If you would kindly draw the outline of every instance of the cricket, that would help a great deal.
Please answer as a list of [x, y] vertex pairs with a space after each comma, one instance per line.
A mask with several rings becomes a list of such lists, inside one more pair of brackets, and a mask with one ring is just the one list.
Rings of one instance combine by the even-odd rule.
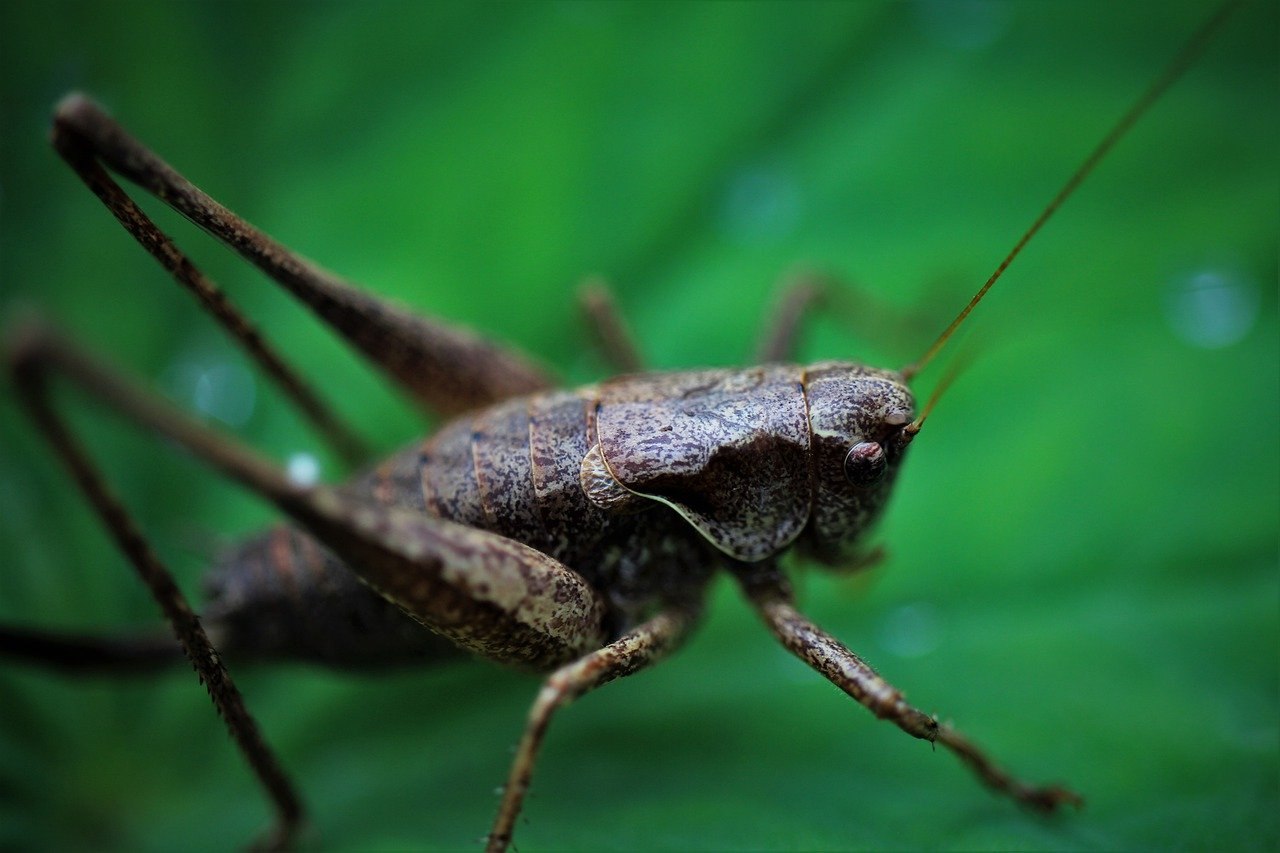
[[[488, 828], [476, 827], [484, 848], [495, 853], [518, 844], [527, 795], [568, 796], [538, 785], [538, 761], [563, 709], [615, 681], [648, 670], [678, 652], [705, 616], [709, 584], [727, 575], [773, 641], [886, 725], [875, 736], [914, 738], [957, 761], [993, 794], [1040, 815], [1073, 811], [1089, 799], [1048, 768], [1022, 766], [1018, 755], [998, 755], [936, 711], [927, 684], [902, 685], [804, 614], [787, 572], [793, 558], [843, 576], [868, 571], [880, 557], [869, 538], [915, 444], [924, 441], [963, 369], [943, 366], [959, 331], [1052, 218], [1144, 116], [1196, 63], [1240, 4], [1226, 3], [1186, 40], [1090, 150], [1063, 167], [1064, 182], [972, 295], [909, 364], [879, 368], [848, 360], [795, 361], [806, 323], [842, 284], [801, 275], [786, 283], [750, 367], [653, 371], [605, 283], [580, 291], [591, 337], [615, 376], [567, 388], [551, 369], [515, 348], [380, 297], [286, 247], [187, 178], [129, 129], [129, 115], [113, 115], [88, 93], [71, 92], [54, 107], [49, 140], [60, 158], [138, 244], [196, 299], [355, 475], [341, 483], [314, 482], [168, 402], [47, 321], [31, 318], [7, 332], [3, 352], [15, 398], [155, 601], [171, 631], [108, 635], [47, 630], [38, 623], [0, 625], [0, 661], [76, 674], [148, 674], [191, 665], [270, 806], [274, 821], [252, 842], [261, 849], [294, 850], [308, 827], [307, 780], [295, 778], [236, 685], [237, 663], [301, 662], [347, 671], [432, 666], [471, 657], [542, 674]], [[277, 507], [282, 521], [225, 549], [208, 569], [205, 601], [190, 601], [83, 443], [55, 385], [88, 397]], [[306, 358], [282, 350], [130, 196], [135, 190], [152, 196], [222, 243], [296, 299], [441, 426], [388, 458], [376, 459], [306, 372]], [[917, 400], [917, 376], [932, 392]]]

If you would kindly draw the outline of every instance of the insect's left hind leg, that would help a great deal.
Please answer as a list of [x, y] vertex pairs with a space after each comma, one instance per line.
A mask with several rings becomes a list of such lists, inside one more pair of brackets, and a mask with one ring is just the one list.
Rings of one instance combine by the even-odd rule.
[[[48, 395], [47, 368], [36, 343], [15, 342], [10, 351], [10, 363], [18, 397], [65, 465], [119, 547], [131, 563], [162, 610], [237, 745], [267, 793], [276, 812], [276, 825], [261, 845], [269, 849], [290, 848], [304, 817], [300, 798], [244, 704], [239, 691], [188, 602], [127, 511], [109, 489], [97, 468], [89, 459], [52, 406]], [[5, 639], [13, 643], [22, 638], [9, 637]]]
[[745, 591], [765, 623], [786, 648], [881, 719], [887, 719], [912, 736], [946, 747], [974, 772], [985, 785], [1037, 811], [1052, 812], [1067, 804], [1079, 807], [1083, 802], [1080, 796], [1060, 785], [1033, 786], [1013, 777], [957, 731], [906, 703], [901, 693], [843, 644], [822, 630], [795, 609], [784, 579], [772, 572], [763, 572], [743, 581]]
[[67, 632], [51, 631], [0, 624], [0, 659], [10, 659], [38, 665], [69, 674], [134, 674], [165, 670], [183, 661], [183, 649], [171, 635], [151, 634], [124, 637], [85, 635]]
[[32, 324], [11, 343], [10, 357], [20, 383], [40, 405], [37, 420], [64, 433], [43, 392], [48, 373], [59, 375], [142, 427], [174, 441], [217, 470], [271, 502], [328, 549], [382, 597], [431, 630], [462, 647], [496, 661], [546, 671], [600, 647], [608, 635], [604, 627], [606, 601], [583, 577], [549, 555], [500, 535], [407, 508], [382, 505], [346, 488], [296, 482], [284, 469], [240, 443], [212, 429], [134, 383], [49, 330]]
[[499, 811], [487, 840], [486, 848], [489, 853], [501, 853], [511, 842], [514, 826], [530, 783], [537, 754], [554, 712], [586, 693], [608, 682], [646, 668], [677, 647], [697, 621], [697, 610], [672, 609], [659, 614], [608, 645], [560, 668], [546, 679], [530, 711], [527, 724], [509, 774]]

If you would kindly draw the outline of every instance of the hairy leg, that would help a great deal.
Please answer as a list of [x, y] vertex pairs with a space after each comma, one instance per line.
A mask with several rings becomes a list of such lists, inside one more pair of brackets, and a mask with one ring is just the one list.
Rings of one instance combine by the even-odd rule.
[[116, 543], [160, 607], [232, 737], [268, 795], [276, 812], [276, 825], [260, 844], [269, 849], [290, 848], [304, 817], [300, 797], [245, 706], [241, 694], [169, 570], [159, 560], [133, 520], [106, 485], [94, 464], [90, 461], [50, 403], [45, 368], [29, 348], [19, 346], [10, 356], [18, 397], [64, 464]]
[[[183, 284], [194, 291], [251, 354], [299, 400], [300, 380], [283, 380], [262, 354], [262, 348], [249, 342], [258, 335], [235, 330], [246, 325], [226, 301], [107, 175], [103, 165], [132, 181], [229, 246], [295, 296], [401, 386], [417, 403], [444, 416], [550, 386], [550, 376], [522, 355], [459, 328], [416, 315], [384, 299], [374, 297], [288, 249], [208, 196], [132, 136], [98, 105], [83, 95], [71, 94], [55, 109], [52, 144], [133, 236]], [[311, 404], [299, 401], [305, 412]]]
[[858, 656], [795, 609], [785, 579], [766, 571], [744, 581], [744, 589], [763, 621], [787, 649], [881, 719], [886, 719], [911, 736], [941, 745], [952, 752], [989, 787], [1034, 810], [1051, 813], [1064, 805], [1080, 806], [1084, 802], [1077, 794], [1059, 785], [1033, 786], [1013, 777], [959, 732], [908, 704], [900, 691], [886, 681]]
[[527, 724], [508, 777], [499, 811], [487, 840], [487, 850], [496, 853], [505, 850], [511, 842], [515, 824], [530, 784], [538, 752], [554, 712], [586, 693], [610, 681], [635, 673], [652, 665], [677, 647], [697, 621], [696, 609], [675, 609], [661, 613], [610, 644], [558, 669], [546, 679], [530, 711]]
[[142, 389], [45, 328], [31, 326], [11, 343], [11, 360], [24, 384], [42, 389], [48, 373], [61, 375], [140, 425], [177, 442], [215, 468], [271, 502], [325, 546], [378, 593], [425, 626], [460, 646], [496, 661], [545, 670], [574, 659], [603, 643], [604, 600], [582, 577], [548, 555], [505, 537], [408, 509], [383, 506], [335, 488], [296, 484], [279, 466]]

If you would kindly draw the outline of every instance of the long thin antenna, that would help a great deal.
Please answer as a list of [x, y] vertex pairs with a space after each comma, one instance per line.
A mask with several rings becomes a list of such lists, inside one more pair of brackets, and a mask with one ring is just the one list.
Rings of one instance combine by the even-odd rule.
[[918, 434], [926, 420], [930, 415], [942, 397], [965, 370], [972, 364], [976, 357], [977, 351], [971, 348], [962, 352], [960, 357], [952, 361], [943, 377], [933, 391], [920, 415], [903, 429], [910, 438]]
[[1190, 68], [1203, 52], [1216, 31], [1244, 0], [1227, 0], [1190, 38], [1167, 67], [1112, 128], [1035, 220], [975, 295], [920, 359], [900, 370], [904, 379], [909, 380], [920, 372], [937, 354], [1024, 247], [1117, 143], [1155, 102]]

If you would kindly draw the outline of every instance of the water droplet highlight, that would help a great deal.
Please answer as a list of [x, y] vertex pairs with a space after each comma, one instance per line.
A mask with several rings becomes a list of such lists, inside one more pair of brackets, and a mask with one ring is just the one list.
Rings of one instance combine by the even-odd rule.
[[1229, 266], [1207, 266], [1176, 277], [1167, 290], [1165, 304], [1167, 321], [1176, 336], [1189, 345], [1206, 349], [1221, 349], [1237, 343], [1247, 335], [1256, 321], [1260, 303], [1258, 287], [1252, 279]]
[[166, 371], [162, 381], [177, 402], [233, 427], [243, 426], [252, 416], [256, 403], [256, 386], [252, 375], [235, 353], [222, 347], [207, 345], [194, 346], [181, 355]]
[[296, 452], [289, 457], [286, 464], [286, 475], [289, 481], [296, 486], [305, 487], [313, 486], [318, 482], [321, 468], [319, 461], [313, 454], [306, 452]]
[[880, 624], [878, 634], [880, 644], [891, 653], [904, 658], [915, 658], [924, 656], [934, 651], [939, 646], [940, 622], [936, 609], [928, 603], [918, 602], [898, 607], [887, 615]]

